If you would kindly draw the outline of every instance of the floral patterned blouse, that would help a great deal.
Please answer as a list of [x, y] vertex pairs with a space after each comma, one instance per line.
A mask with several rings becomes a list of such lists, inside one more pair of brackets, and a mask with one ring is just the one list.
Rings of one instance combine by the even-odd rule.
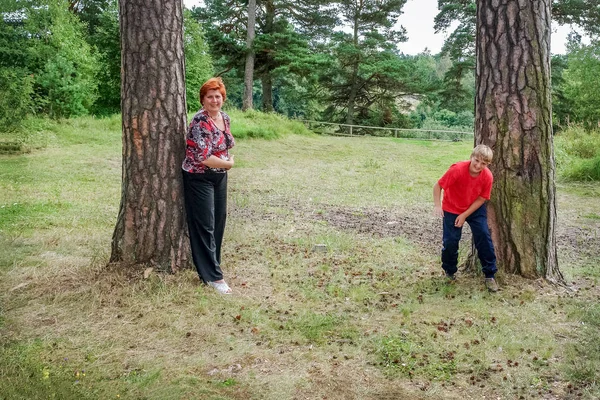
[[194, 116], [190, 123], [186, 137], [186, 151], [185, 158], [182, 165], [182, 169], [191, 173], [220, 172], [226, 172], [226, 170], [221, 168], [211, 168], [206, 166], [201, 162], [213, 155], [224, 160], [229, 160], [229, 155], [228, 150], [236, 144], [230, 130], [230, 119], [228, 115], [220, 110], [225, 126], [225, 130], [221, 131], [216, 125], [205, 110], [201, 109]]

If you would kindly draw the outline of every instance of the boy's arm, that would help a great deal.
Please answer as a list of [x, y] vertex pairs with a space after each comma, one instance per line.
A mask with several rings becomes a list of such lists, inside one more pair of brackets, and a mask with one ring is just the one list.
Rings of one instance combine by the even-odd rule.
[[438, 182], [436, 182], [433, 188], [434, 211], [434, 215], [438, 217], [442, 217], [444, 216], [441, 204], [441, 197], [442, 189], [440, 186]]
[[458, 227], [462, 227], [467, 217], [469, 216], [483, 205], [486, 201], [486, 199], [480, 196], [471, 204], [471, 205], [468, 209], [458, 216], [455, 221], [455, 226]]

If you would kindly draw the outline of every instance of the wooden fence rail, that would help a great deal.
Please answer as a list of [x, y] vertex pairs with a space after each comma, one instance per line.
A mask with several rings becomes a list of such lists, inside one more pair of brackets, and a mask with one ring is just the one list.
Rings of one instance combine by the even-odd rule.
[[[298, 121], [303, 122], [310, 129], [314, 130], [318, 133], [340, 136], [363, 136], [367, 135], [369, 131], [376, 131], [378, 130], [390, 132], [390, 135], [378, 135], [381, 136], [392, 136], [392, 132], [395, 138], [401, 137], [408, 138], [416, 138], [434, 140], [461, 140], [467, 137], [473, 137], [474, 132], [447, 130], [399, 128], [389, 127], [381, 127], [344, 124], [298, 119]], [[336, 126], [340, 129], [334, 130], [328, 130], [325, 128]]]

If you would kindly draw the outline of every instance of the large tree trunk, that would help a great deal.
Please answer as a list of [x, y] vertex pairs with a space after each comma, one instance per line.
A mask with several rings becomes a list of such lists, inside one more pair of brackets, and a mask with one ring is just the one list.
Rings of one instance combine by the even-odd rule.
[[112, 243], [111, 262], [121, 262], [127, 264], [149, 264], [166, 271], [175, 271], [186, 261], [187, 253], [182, 193], [181, 164], [184, 154], [184, 142], [183, 137], [186, 127], [185, 78], [184, 69], [182, 1], [178, 0], [121, 0], [119, 4], [122, 57], [122, 76], [121, 97], [123, 144], [122, 188], [121, 203]]
[[246, 40], [247, 49], [244, 79], [244, 90], [242, 110], [245, 111], [253, 108], [253, 84], [254, 68], [255, 54], [253, 48], [253, 44], [255, 36], [256, 5], [256, 0], [249, 0], [248, 9], [247, 42]]
[[556, 223], [555, 169], [552, 136], [550, 70], [550, 12], [551, 2], [539, 0], [477, 0], [477, 43], [476, 144], [488, 144], [494, 151], [494, 160], [491, 166], [495, 179], [489, 210], [489, 217], [500, 268], [506, 272], [519, 274], [529, 278], [544, 277], [554, 281], [564, 281], [557, 262], [555, 223]]

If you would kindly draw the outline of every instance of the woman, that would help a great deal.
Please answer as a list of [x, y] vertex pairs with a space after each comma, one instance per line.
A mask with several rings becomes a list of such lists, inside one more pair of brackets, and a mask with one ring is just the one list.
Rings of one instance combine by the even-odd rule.
[[221, 268], [221, 247], [226, 219], [227, 193], [227, 171], [234, 166], [234, 155], [229, 155], [228, 150], [234, 146], [234, 139], [230, 131], [230, 117], [220, 109], [226, 98], [225, 86], [220, 78], [211, 78], [201, 86], [199, 96], [202, 107], [193, 117], [186, 136], [186, 154], [182, 165], [185, 203], [193, 261], [201, 280], [223, 294], [230, 294], [232, 290], [223, 279]]

